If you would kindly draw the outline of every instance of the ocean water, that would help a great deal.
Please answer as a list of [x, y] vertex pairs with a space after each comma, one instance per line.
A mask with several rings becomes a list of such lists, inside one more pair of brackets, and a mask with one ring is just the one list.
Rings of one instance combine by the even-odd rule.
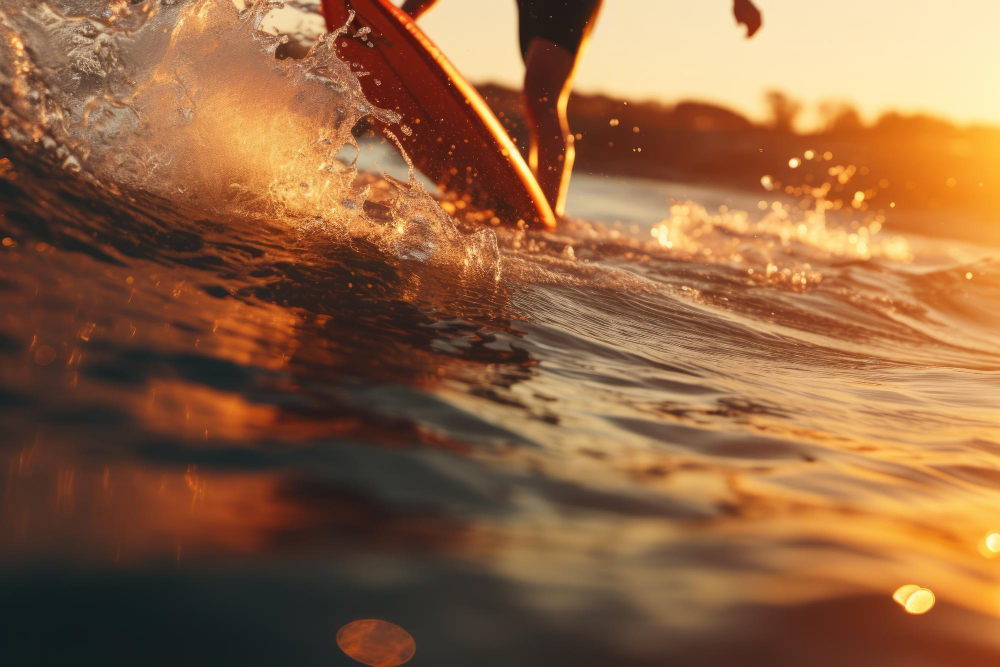
[[[432, 198], [383, 145], [356, 144], [349, 130], [373, 110], [325, 41], [303, 62], [273, 60], [274, 40], [253, 32], [258, 18], [217, 2], [99, 2], [95, 0], [0, 1], [0, 592], [0, 663], [7, 665], [347, 665], [336, 631], [357, 618], [387, 619], [408, 631], [417, 645], [412, 665], [994, 665], [1000, 657], [1000, 541], [987, 538], [1000, 528], [1000, 252], [958, 224], [953, 239], [908, 233], [907, 214], [859, 206], [830, 211], [823, 191], [791, 197], [579, 174], [570, 195], [571, 220], [555, 234], [497, 226], [455, 197]], [[937, 603], [924, 614], [911, 614], [892, 594], [908, 583], [933, 591]]]

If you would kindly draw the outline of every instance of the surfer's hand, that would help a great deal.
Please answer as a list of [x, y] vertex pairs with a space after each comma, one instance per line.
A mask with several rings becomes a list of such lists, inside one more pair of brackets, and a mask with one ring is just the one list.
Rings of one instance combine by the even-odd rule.
[[747, 39], [751, 38], [760, 28], [762, 24], [762, 19], [760, 11], [754, 6], [750, 0], [734, 0], [733, 12], [737, 23], [747, 26]]

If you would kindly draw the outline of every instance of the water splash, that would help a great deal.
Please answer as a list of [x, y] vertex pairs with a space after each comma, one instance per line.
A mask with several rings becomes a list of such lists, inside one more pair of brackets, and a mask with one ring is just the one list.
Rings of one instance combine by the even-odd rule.
[[684, 258], [746, 265], [747, 274], [757, 280], [799, 288], [820, 282], [824, 276], [812, 265], [818, 261], [827, 262], [834, 259], [863, 260], [878, 258], [904, 263], [912, 260], [912, 254], [907, 241], [902, 236], [882, 237], [879, 223], [860, 225], [834, 225], [828, 221], [825, 209], [821, 204], [794, 215], [788, 206], [771, 207], [760, 219], [753, 220], [748, 212], [723, 208], [716, 213], [710, 213], [704, 206], [688, 201], [671, 206], [670, 216], [652, 228], [650, 234], [660, 247]]
[[[411, 164], [408, 182], [382, 181], [380, 200], [372, 201], [373, 179], [359, 175], [354, 162], [341, 156], [359, 149], [351, 130], [367, 116], [407, 130], [397, 112], [376, 108], [363, 96], [357, 76], [336, 54], [338, 39], [367, 39], [348, 25], [319, 39], [302, 60], [276, 59], [274, 53], [288, 38], [260, 31], [262, 20], [282, 3], [261, 1], [242, 11], [227, 0], [148, 0], [144, 3], [44, 0], [1, 11], [0, 108], [4, 139], [29, 152], [42, 153], [109, 190], [149, 192], [183, 206], [252, 218], [279, 219], [304, 228], [371, 236], [404, 259], [450, 263], [495, 282], [499, 277], [499, 255], [491, 232], [483, 230], [466, 239], [415, 178]], [[387, 205], [391, 220], [371, 218], [368, 204]]]

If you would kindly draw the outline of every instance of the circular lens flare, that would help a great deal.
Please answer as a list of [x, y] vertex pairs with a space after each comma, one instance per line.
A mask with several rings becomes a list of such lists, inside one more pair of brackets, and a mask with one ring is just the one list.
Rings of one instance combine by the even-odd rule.
[[337, 642], [343, 652], [352, 658], [371, 667], [395, 667], [409, 661], [415, 653], [415, 643], [411, 635], [402, 628], [390, 622], [374, 619], [360, 619], [347, 624], [338, 631]]

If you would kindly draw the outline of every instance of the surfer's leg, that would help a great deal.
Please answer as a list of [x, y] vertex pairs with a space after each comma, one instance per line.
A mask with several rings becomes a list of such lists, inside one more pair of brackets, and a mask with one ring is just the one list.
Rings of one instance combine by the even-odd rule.
[[529, 162], [544, 193], [557, 216], [562, 216], [575, 154], [572, 135], [567, 121], [566, 110], [574, 69], [592, 29], [601, 6], [601, 0], [518, 0], [520, 45], [526, 68], [524, 90], [526, 118], [533, 135]]
[[564, 215], [565, 203], [575, 152], [566, 113], [576, 55], [546, 38], [534, 37], [525, 50], [525, 71], [524, 94], [526, 119], [531, 131], [531, 146], [529, 164], [537, 179], [542, 190], [557, 216]]

